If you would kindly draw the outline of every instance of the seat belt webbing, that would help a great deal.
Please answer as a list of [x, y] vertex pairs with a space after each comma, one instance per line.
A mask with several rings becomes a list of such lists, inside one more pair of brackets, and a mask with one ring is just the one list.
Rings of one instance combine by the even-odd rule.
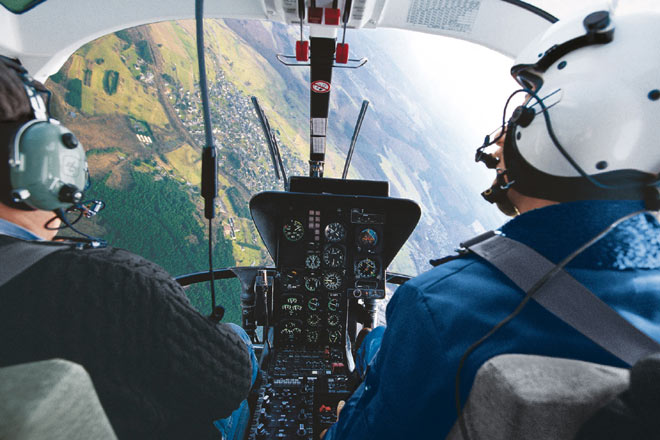
[[64, 246], [38, 244], [39, 242], [32, 243], [24, 241], [21, 241], [1, 247], [2, 261], [0, 268], [0, 286], [5, 284], [37, 262], [54, 252], [63, 249]]
[[[585, 336], [631, 366], [638, 360], [654, 352], [660, 352], [660, 344], [639, 330], [565, 271], [561, 270], [544, 284], [532, 297], [538, 303]], [[491, 231], [462, 244], [466, 248], [488, 261], [510, 279], [521, 289], [526, 292], [556, 265], [525, 244], [497, 234]]]

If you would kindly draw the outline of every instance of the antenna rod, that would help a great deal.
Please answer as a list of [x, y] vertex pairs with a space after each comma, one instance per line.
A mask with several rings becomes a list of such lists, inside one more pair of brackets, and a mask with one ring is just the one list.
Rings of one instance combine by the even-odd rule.
[[278, 144], [268, 120], [258, 100], [254, 95], [251, 99], [254, 106], [264, 132], [273, 164], [274, 171], [278, 180], [280, 179], [280, 172], [284, 183], [284, 189], [287, 190], [287, 178], [281, 157]]
[[213, 260], [213, 234], [212, 221], [215, 216], [214, 200], [217, 195], [218, 188], [217, 169], [217, 153], [214, 145], [209, 106], [209, 102], [205, 63], [203, 17], [203, 0], [195, 0], [196, 36], [198, 62], [200, 81], [200, 92], [203, 109], [203, 113], [206, 142], [202, 152], [201, 194], [204, 199], [204, 214], [209, 223], [208, 244], [208, 252], [211, 298], [211, 313], [209, 318], [216, 323], [220, 321], [224, 315], [224, 307], [216, 305], [216, 297], [214, 283]]
[[345, 163], [344, 169], [342, 175], [342, 179], [346, 179], [352, 158], [356, 143], [361, 127], [365, 114], [369, 104], [369, 100], [363, 100], [362, 106], [358, 117], [352, 138], [350, 147], [347, 156]]
[[200, 93], [201, 97], [205, 132], [205, 143], [202, 154], [202, 170], [201, 193], [205, 201], [204, 212], [205, 218], [210, 219], [215, 218], [214, 199], [217, 194], [217, 156], [216, 149], [214, 145], [209, 106], [208, 90], [206, 73], [204, 47], [203, 14], [203, 0], [196, 0], [195, 6], [196, 18], [196, 27], [197, 49], [200, 83]]

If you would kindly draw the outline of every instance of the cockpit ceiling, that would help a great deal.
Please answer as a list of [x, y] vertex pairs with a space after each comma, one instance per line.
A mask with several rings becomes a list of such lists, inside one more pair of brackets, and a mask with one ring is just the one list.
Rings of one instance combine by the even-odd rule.
[[[175, 0], [0, 0], [4, 8], [0, 8], [0, 54], [17, 57], [40, 80], [57, 71], [70, 55], [85, 43], [114, 31], [143, 24], [169, 20], [194, 18], [194, 2]], [[348, 29], [373, 28], [393, 28], [427, 33], [467, 40], [513, 57], [535, 36], [544, 31], [555, 19], [552, 8], [560, 5], [565, 14], [569, 9], [562, 0], [537, 0], [533, 3], [542, 4], [545, 10], [519, 0], [353, 0], [351, 16], [348, 23]], [[297, 12], [298, 0], [205, 0], [205, 16], [209, 18], [232, 18], [266, 20], [291, 24], [299, 23]], [[311, 25], [310, 32], [325, 35], [336, 33], [340, 26]], [[585, 0], [578, 2], [581, 8], [593, 3], [606, 6], [610, 2], [599, 0]], [[331, 7], [333, 0], [316, 0], [316, 7]], [[343, 7], [347, 0], [339, 0], [339, 9]]]

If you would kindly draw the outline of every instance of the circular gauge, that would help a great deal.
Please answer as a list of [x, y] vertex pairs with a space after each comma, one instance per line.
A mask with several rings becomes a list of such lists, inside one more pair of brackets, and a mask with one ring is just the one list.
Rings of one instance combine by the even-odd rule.
[[335, 314], [332, 314], [328, 316], [328, 324], [333, 327], [338, 325], [339, 323], [339, 316]]
[[320, 285], [320, 281], [318, 278], [314, 277], [305, 277], [305, 287], [307, 291], [313, 292], [317, 290]]
[[310, 314], [307, 319], [307, 323], [311, 326], [317, 326], [319, 325], [321, 321], [321, 317], [317, 314]]
[[342, 248], [335, 245], [331, 245], [326, 248], [323, 253], [323, 261], [326, 266], [333, 268], [338, 268], [344, 265], [344, 252]]
[[307, 341], [311, 343], [315, 343], [318, 342], [319, 336], [319, 332], [316, 330], [307, 330], [306, 333], [306, 337]]
[[339, 307], [339, 300], [335, 298], [331, 298], [328, 303], [328, 310], [335, 312]]
[[342, 241], [345, 237], [345, 228], [339, 223], [335, 222], [327, 225], [325, 229], [325, 235], [326, 239], [330, 242], [337, 242]]
[[312, 254], [308, 254], [305, 260], [305, 267], [312, 270], [317, 269], [320, 267], [321, 263], [321, 259], [319, 255], [314, 253]]
[[300, 288], [301, 284], [299, 273], [295, 270], [290, 270], [285, 273], [282, 280], [283, 287], [287, 290], [295, 290]]
[[334, 344], [340, 342], [341, 338], [341, 332], [338, 330], [333, 330], [328, 333], [328, 339], [330, 343]]
[[284, 237], [288, 240], [293, 242], [298, 241], [303, 238], [304, 232], [303, 223], [295, 219], [291, 219], [283, 225], [283, 229]]
[[357, 263], [355, 267], [355, 273], [357, 277], [362, 278], [371, 278], [376, 276], [377, 272], [377, 265], [375, 261], [369, 258], [365, 258]]
[[283, 298], [282, 304], [280, 305], [280, 309], [283, 313], [291, 316], [295, 315], [299, 313], [303, 310], [302, 301], [300, 296], [290, 296]]
[[308, 308], [310, 311], [314, 311], [318, 310], [320, 306], [320, 302], [319, 298], [315, 297], [311, 297], [313, 298], [310, 298], [307, 304]]
[[339, 273], [333, 272], [329, 272], [323, 275], [323, 283], [324, 287], [328, 290], [335, 290], [339, 289], [342, 283], [342, 278]]
[[378, 241], [378, 235], [375, 230], [370, 228], [366, 228], [361, 231], [358, 236], [358, 243], [362, 246], [366, 248], [373, 248], [377, 245]]

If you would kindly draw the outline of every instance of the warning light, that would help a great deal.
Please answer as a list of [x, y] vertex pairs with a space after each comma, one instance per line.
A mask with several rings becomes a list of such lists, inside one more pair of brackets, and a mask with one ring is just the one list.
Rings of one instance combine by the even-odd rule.
[[323, 9], [321, 8], [311, 7], [309, 8], [308, 9], [308, 23], [313, 24], [320, 24], [322, 23], [323, 13]]
[[348, 43], [338, 43], [336, 48], [336, 52], [335, 57], [337, 63], [341, 63], [344, 64], [348, 62], [349, 52], [349, 47]]
[[328, 25], [339, 25], [340, 17], [340, 9], [336, 8], [325, 8], [325, 24]]
[[296, 60], [299, 61], [308, 61], [309, 59], [309, 41], [296, 41]]
[[332, 408], [323, 404], [322, 404], [320, 408], [319, 407], [319, 412], [321, 413], [328, 412], [332, 410]]

